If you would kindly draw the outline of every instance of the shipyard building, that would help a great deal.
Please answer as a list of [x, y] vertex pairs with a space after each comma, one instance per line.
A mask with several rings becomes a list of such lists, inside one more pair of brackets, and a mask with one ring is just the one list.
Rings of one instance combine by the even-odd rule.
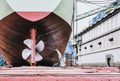
[[108, 11], [99, 13], [99, 14], [90, 20], [89, 27], [84, 30], [77, 35], [78, 43], [79, 43], [78, 48], [79, 46], [78, 53], [78, 62], [80, 65], [91, 66], [120, 66], [120, 35], [120, 8], [115, 8], [110, 10], [110, 8]]

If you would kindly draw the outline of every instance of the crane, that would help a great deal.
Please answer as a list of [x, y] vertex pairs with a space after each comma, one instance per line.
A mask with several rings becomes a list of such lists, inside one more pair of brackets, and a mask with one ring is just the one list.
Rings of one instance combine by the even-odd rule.
[[91, 10], [89, 11], [76, 16], [76, 20], [74, 21], [77, 21], [90, 16], [98, 13], [102, 11], [104, 11], [108, 9], [113, 8], [118, 5], [120, 4], [120, 0], [117, 0], [107, 5], [97, 8], [93, 10]]

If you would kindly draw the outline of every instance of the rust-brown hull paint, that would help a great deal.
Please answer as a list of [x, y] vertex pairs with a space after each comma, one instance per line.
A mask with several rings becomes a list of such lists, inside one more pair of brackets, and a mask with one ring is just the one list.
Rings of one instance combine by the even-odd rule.
[[38, 65], [53, 66], [51, 65], [59, 61], [57, 53], [55, 50], [56, 48], [59, 49], [62, 54], [63, 54], [67, 43], [70, 36], [71, 30], [71, 29], [70, 25], [61, 18], [55, 14], [53, 13], [52, 13], [43, 19], [38, 21], [34, 22], [29, 21], [21, 17], [15, 12], [13, 12], [13, 13], [9, 15], [0, 21], [0, 51], [4, 58], [6, 62], [12, 64], [14, 66], [20, 66], [29, 65], [29, 63], [23, 59], [21, 54], [23, 49], [27, 48], [28, 47], [24, 45], [23, 41], [28, 38], [30, 38], [30, 29], [33, 27], [35, 27], [37, 31], [36, 42], [36, 43], [41, 40], [43, 40], [45, 44], [45, 49], [41, 52], [39, 53], [43, 56], [43, 60], [39, 62], [37, 62], [37, 66]]

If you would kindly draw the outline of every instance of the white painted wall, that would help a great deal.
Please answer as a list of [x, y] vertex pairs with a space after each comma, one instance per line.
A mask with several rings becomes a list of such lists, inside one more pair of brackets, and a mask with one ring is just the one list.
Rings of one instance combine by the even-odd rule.
[[120, 62], [120, 48], [118, 49], [107, 51], [96, 53], [94, 53], [90, 55], [81, 56], [79, 60], [80, 65], [81, 64], [88, 63], [92, 64], [93, 63], [106, 63], [106, 55], [108, 54], [112, 54], [113, 56], [113, 61], [116, 62]]
[[[100, 38], [93, 41], [85, 44], [81, 46], [81, 55], [91, 53], [105, 50], [115, 48], [120, 47], [120, 30], [115, 32]], [[110, 38], [113, 38], [113, 41], [109, 41]], [[100, 45], [97, 43], [101, 42], [103, 44]], [[91, 49], [90, 45], [94, 45], [93, 46]], [[85, 48], [86, 46], [86, 50]]]
[[[81, 64], [85, 64], [88, 63], [86, 64], [90, 63], [88, 64], [97, 63], [106, 63], [106, 55], [111, 54], [112, 54], [114, 58], [113, 58], [114, 60], [112, 61], [116, 62], [120, 62], [120, 30], [119, 30], [115, 32], [100, 38], [88, 43], [82, 45], [81, 48], [81, 52], [80, 52], [82, 56], [79, 57], [78, 63]], [[111, 31], [117, 29], [115, 28], [120, 28], [120, 22], [119, 24], [120, 18], [120, 13], [118, 13], [118, 14], [107, 20], [93, 29], [83, 35], [82, 36], [82, 43], [84, 43], [94, 38], [104, 34]], [[110, 38], [113, 38], [114, 41], [109, 41]], [[101, 42], [102, 44], [103, 45], [98, 45], [98, 42]], [[90, 45], [94, 45], [93, 46], [91, 49]], [[84, 48], [86, 47], [87, 49]]]
[[120, 18], [120, 13], [119, 13], [115, 16], [114, 16], [111, 18], [107, 20], [93, 29], [83, 35], [82, 36], [83, 43], [84, 43], [90, 40], [103, 34], [111, 31], [111, 30], [115, 30], [113, 29], [120, 27], [120, 22], [119, 24]]

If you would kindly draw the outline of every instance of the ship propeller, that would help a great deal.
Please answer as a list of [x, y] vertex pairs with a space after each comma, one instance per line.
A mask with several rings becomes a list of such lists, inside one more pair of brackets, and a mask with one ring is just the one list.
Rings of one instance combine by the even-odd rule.
[[[31, 55], [32, 51], [31, 50], [32, 40], [31, 39], [27, 39], [22, 42], [29, 48], [27, 48], [22, 51], [22, 56], [24, 60], [25, 58], [25, 60]], [[36, 50], [35, 61], [41, 61], [43, 58], [39, 53], [44, 50], [44, 43], [41, 39], [36, 46]]]

